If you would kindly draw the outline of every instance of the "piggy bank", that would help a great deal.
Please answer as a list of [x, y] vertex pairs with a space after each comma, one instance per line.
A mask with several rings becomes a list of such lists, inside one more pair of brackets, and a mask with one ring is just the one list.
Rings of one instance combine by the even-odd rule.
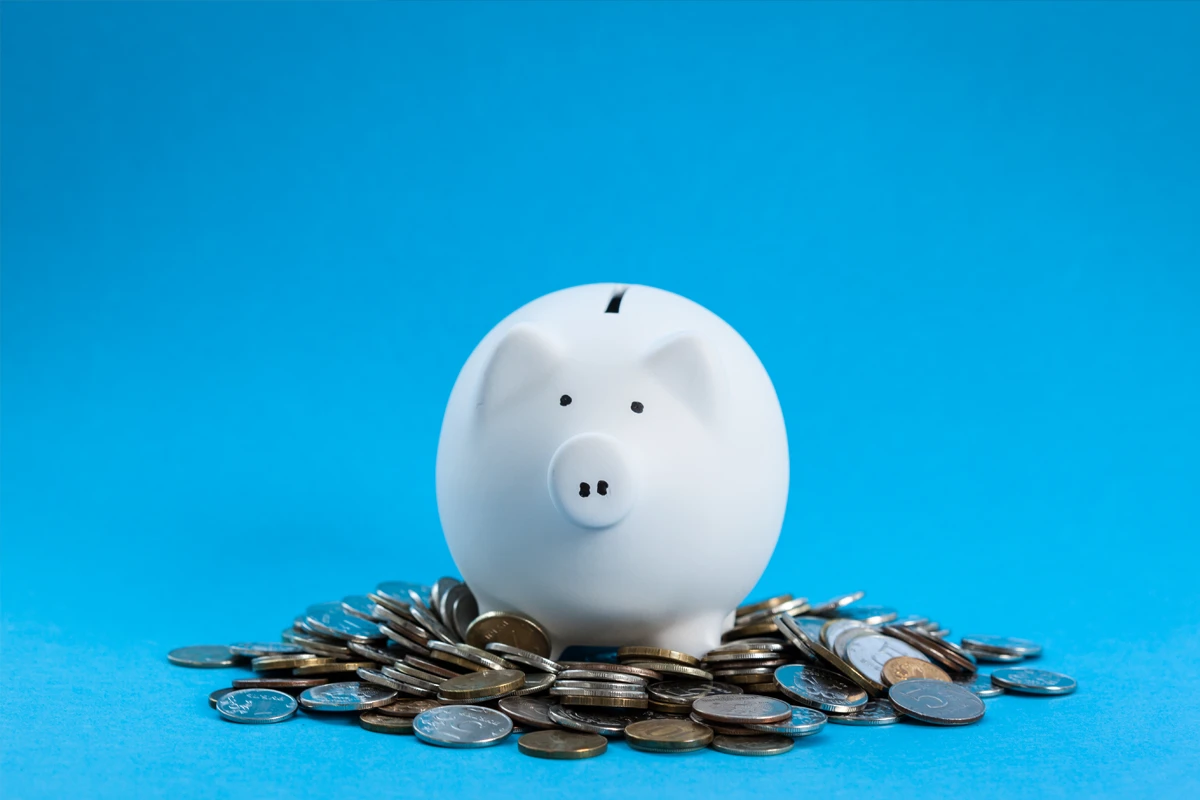
[[772, 383], [754, 351], [732, 327], [707, 309], [678, 295], [646, 286], [598, 284], [559, 290], [528, 303], [496, 325], [470, 354], [451, 392], [439, 439], [435, 481], [439, 514], [451, 554], [482, 612], [512, 609], [533, 617], [549, 631], [554, 657], [568, 646], [649, 645], [704, 655], [732, 623], [734, 609], [755, 585], [772, 553], [781, 528], [789, 486], [789, 465], [784, 420]]

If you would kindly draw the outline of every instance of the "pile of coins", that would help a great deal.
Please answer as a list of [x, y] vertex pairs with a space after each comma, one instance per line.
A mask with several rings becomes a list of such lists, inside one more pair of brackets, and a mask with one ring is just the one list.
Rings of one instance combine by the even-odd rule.
[[248, 664], [255, 673], [209, 695], [209, 703], [228, 721], [259, 724], [286, 721], [300, 709], [310, 713], [356, 713], [363, 730], [411, 735], [431, 745], [460, 748], [494, 745], [519, 731], [518, 751], [540, 758], [579, 759], [604, 754], [609, 738], [622, 737], [633, 749], [658, 753], [683, 753], [706, 748], [737, 755], [775, 755], [790, 751], [797, 739], [819, 733], [827, 723], [876, 726], [912, 720], [935, 725], [966, 725], [983, 718], [986, 699], [1008, 691], [1039, 695], [1069, 694], [1076, 681], [1058, 673], [1023, 667], [1002, 667], [985, 676], [978, 672], [979, 662], [1010, 663], [1041, 655], [1041, 646], [1024, 639], [974, 634], [951, 643], [948, 630], [923, 616], [902, 617], [889, 607], [858, 604], [864, 592], [843, 595], [816, 605], [787, 594], [741, 606], [720, 645], [702, 656], [636, 644], [592, 655], [588, 661], [551, 660], [551, 640], [539, 622], [515, 611], [480, 613], [469, 587], [451, 577], [427, 586], [389, 580], [372, 592], [311, 606], [281, 635], [281, 641], [179, 648], [167, 656], [172, 663], [193, 667], [229, 667]]

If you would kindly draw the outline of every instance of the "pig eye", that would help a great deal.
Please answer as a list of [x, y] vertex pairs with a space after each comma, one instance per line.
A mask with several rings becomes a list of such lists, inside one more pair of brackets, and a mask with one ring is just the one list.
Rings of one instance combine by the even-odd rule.
[[643, 412], [644, 408], [643, 404], [638, 401], [633, 401], [631, 405], [631, 410], [635, 413], [639, 414]]
[[572, 402], [572, 398], [568, 394], [564, 394], [560, 397], [559, 402], [561, 406], [567, 406]]

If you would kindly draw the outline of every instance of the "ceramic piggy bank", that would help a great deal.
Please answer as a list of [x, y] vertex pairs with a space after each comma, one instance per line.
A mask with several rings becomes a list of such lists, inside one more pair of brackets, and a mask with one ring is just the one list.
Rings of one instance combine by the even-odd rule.
[[784, 423], [773, 385], [755, 353], [731, 326], [703, 307], [680, 296], [650, 287], [597, 284], [561, 290], [532, 301], [502, 320], [472, 352], [453, 387], [441, 430], [436, 471], [438, 510], [451, 553], [482, 612], [511, 609], [535, 618], [549, 631], [554, 656], [570, 645], [651, 645], [701, 655], [717, 645], [738, 604], [754, 586], [770, 558], [781, 528], [789, 484], [789, 463]]

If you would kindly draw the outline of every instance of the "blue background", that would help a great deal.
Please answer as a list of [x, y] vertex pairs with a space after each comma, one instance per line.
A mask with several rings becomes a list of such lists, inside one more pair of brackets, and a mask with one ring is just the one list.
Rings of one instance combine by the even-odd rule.
[[[1197, 583], [1200, 407], [1200, 6], [1192, 4], [261, 4], [7, 4], [2, 12], [3, 515], [2, 768], [4, 796], [536, 796], [560, 786], [588, 796], [1000, 796], [1112, 794], [1194, 796], [1200, 791], [1200, 590]], [[755, 348], [774, 379], [789, 428], [793, 488], [781, 542], [756, 594], [790, 591], [817, 599], [853, 589], [955, 629], [1035, 637], [1047, 646], [1041, 665], [1073, 674], [1082, 688], [1068, 699], [995, 698], [983, 723], [962, 730], [830, 728], [777, 760], [645, 756], [616, 743], [602, 759], [567, 765], [519, 757], [514, 743], [464, 755], [313, 718], [259, 728], [222, 723], [205, 701], [231, 674], [169, 667], [168, 648], [275, 636], [308, 603], [361, 592], [383, 579], [431, 580], [455, 569], [439, 533], [432, 473], [441, 414], [457, 371], [476, 342], [508, 311], [550, 290], [597, 280], [647, 283], [688, 295], [729, 320]]]

